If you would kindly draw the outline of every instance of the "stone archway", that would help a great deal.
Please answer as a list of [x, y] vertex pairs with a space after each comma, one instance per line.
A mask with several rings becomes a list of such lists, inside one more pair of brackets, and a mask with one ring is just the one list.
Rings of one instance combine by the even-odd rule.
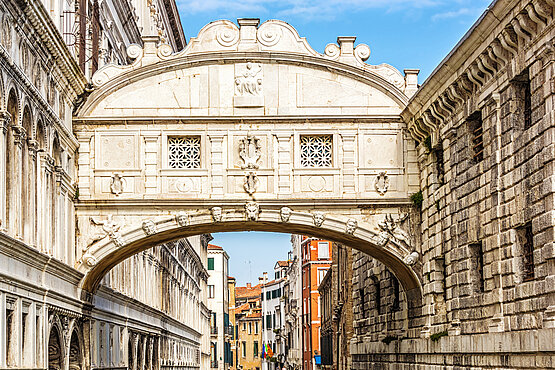
[[217, 21], [205, 26], [183, 51], [173, 55], [167, 45], [158, 45], [156, 40], [145, 37], [143, 49], [135, 44], [127, 50], [134, 63], [128, 66], [107, 65], [93, 76], [94, 90], [79, 109], [74, 121], [74, 129], [79, 140], [79, 199], [76, 206], [79, 234], [77, 268], [86, 275], [81, 285], [85, 292], [94, 292], [104, 274], [125, 258], [158, 244], [184, 237], [211, 232], [249, 230], [307, 234], [335, 241], [363, 251], [385, 264], [400, 280], [412, 309], [421, 305], [419, 242], [409, 236], [403, 223], [417, 223], [409, 196], [420, 189], [415, 147], [400, 114], [417, 86], [415, 71], [408, 69], [405, 76], [388, 64], [372, 65], [365, 63], [371, 53], [367, 45], [355, 45], [354, 37], [340, 37], [337, 44], [328, 45], [324, 53], [317, 53], [288, 23], [272, 20], [260, 25], [257, 19], [239, 19], [239, 26], [227, 21]]
[[73, 330], [70, 341], [69, 346], [69, 370], [79, 370], [83, 368], [83, 355], [81, 346], [78, 335], [76, 330]]

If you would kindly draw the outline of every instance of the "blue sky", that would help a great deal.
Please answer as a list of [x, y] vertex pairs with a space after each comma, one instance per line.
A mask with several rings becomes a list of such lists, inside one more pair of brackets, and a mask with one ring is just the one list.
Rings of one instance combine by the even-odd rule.
[[258, 278], [265, 271], [269, 273], [269, 278], [273, 278], [273, 268], [277, 260], [286, 260], [288, 252], [291, 248], [290, 239], [290, 234], [259, 232], [232, 232], [228, 233], [215, 233], [211, 235], [215, 238], [210, 243], [223, 247], [230, 257], [229, 263], [230, 275], [237, 279], [237, 285], [244, 287], [248, 281], [256, 285], [258, 282]]
[[262, 22], [268, 19], [282, 19], [296, 28], [301, 36], [306, 38], [315, 50], [322, 52], [327, 44], [336, 41], [337, 36], [357, 36], [357, 43], [364, 43], [370, 45], [371, 55], [367, 63], [374, 64], [388, 63], [401, 70], [408, 68], [421, 68], [420, 83], [427, 77], [489, 5], [492, 0], [176, 0], [180, 11], [180, 15], [187, 39], [194, 37], [205, 24], [218, 19], [228, 19], [236, 22], [237, 18], [249, 17], [260, 18]]
[[[187, 40], [194, 37], [205, 24], [218, 19], [228, 19], [235, 22], [237, 18], [251, 17], [260, 18], [262, 22], [269, 19], [281, 19], [293, 25], [302, 37], [306, 37], [310, 45], [318, 52], [322, 52], [328, 43], [336, 42], [337, 36], [357, 36], [357, 43], [364, 43], [370, 46], [371, 55], [367, 63], [374, 64], [388, 63], [400, 70], [411, 68], [420, 68], [419, 83], [423, 82], [490, 4], [490, 0], [213, 0], [177, 0]], [[256, 283], [263, 271], [272, 272], [275, 261], [286, 258], [290, 247], [290, 236], [286, 234], [256, 233], [215, 233], [213, 243], [224, 247], [230, 255], [230, 273], [237, 278], [239, 286], [249, 282]]]

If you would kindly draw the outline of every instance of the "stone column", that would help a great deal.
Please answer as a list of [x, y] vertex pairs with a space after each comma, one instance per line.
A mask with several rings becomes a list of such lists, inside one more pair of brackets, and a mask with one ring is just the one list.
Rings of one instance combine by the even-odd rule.
[[65, 239], [63, 234], [64, 226], [64, 218], [63, 199], [64, 197], [62, 187], [62, 180], [64, 171], [61, 166], [54, 166], [55, 178], [54, 201], [54, 217], [52, 221], [54, 225], [55, 229], [54, 242], [54, 249], [55, 251], [54, 256], [60, 260], [65, 262], [64, 255], [64, 249]]
[[293, 160], [292, 156], [291, 145], [292, 133], [277, 133], [276, 136], [278, 148], [278, 154], [277, 159], [278, 163], [277, 168], [277, 194], [290, 194], [292, 191], [291, 185], [292, 171], [292, 164]]
[[9, 230], [15, 238], [22, 239], [22, 173], [23, 155], [23, 142], [26, 136], [25, 130], [20, 125], [12, 125], [11, 128], [13, 143], [13, 153], [11, 153], [11, 168], [8, 168], [11, 179], [8, 191], [10, 195], [9, 200], [9, 221], [10, 225], [8, 225]]
[[[6, 296], [4, 292], [0, 292], [0, 332], [3, 335], [0, 335], [0, 368], [6, 368], [6, 345], [7, 339], [5, 334], [7, 325], [6, 320]], [[2, 142], [5, 143], [5, 141]]]
[[27, 147], [28, 153], [28, 173], [22, 175], [27, 177], [27, 183], [26, 181], [27, 188], [24, 193], [26, 195], [24, 199], [27, 203], [26, 210], [24, 228], [24, 237], [26, 242], [32, 246], [36, 246], [37, 239], [36, 238], [36, 224], [37, 220], [36, 207], [36, 202], [38, 195], [35, 188], [35, 184], [37, 183], [37, 173], [36, 169], [38, 142], [29, 138]]
[[158, 160], [159, 146], [158, 141], [160, 136], [160, 132], [154, 132], [150, 133], [144, 133], [145, 149], [145, 194], [159, 194], [158, 187]]
[[[6, 188], [7, 158], [8, 143], [7, 134], [9, 125], [11, 118], [10, 114], [6, 112], [0, 112], [0, 230], [5, 231], [7, 230], [8, 226], [6, 223], [6, 204], [7, 186]], [[0, 368], [2, 364], [0, 361]]]
[[342, 133], [341, 135], [343, 143], [343, 193], [350, 194], [354, 194], [356, 190], [356, 134], [354, 131], [353, 133]]
[[225, 172], [224, 164], [223, 141], [225, 136], [224, 133], [213, 133], [209, 135], [209, 139], [211, 144], [210, 147], [211, 171], [210, 170], [211, 186], [211, 193], [214, 195], [224, 195], [224, 176], [225, 178], [224, 170]]

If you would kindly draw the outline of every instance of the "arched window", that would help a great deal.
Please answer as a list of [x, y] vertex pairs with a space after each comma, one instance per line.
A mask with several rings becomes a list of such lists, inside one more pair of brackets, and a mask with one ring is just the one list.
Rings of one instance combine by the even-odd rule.
[[[19, 218], [16, 214], [17, 210], [17, 203], [12, 190], [17, 184], [17, 179], [12, 176], [6, 176], [6, 220], [5, 224], [11, 233], [16, 234], [18, 230], [18, 226], [17, 223]], [[10, 129], [6, 142], [6, 174], [13, 174], [16, 169], [15, 143], [15, 137], [13, 129]], [[8, 95], [7, 110], [11, 117], [11, 125], [18, 125], [18, 101], [15, 89], [11, 89]]]
[[53, 327], [50, 332], [48, 343], [48, 370], [61, 370], [63, 365], [63, 353], [61, 345], [60, 336], [58, 331], [56, 327]]
[[70, 343], [69, 360], [69, 370], [79, 370], [83, 368], [83, 359], [80, 345], [78, 335], [75, 329], [72, 334]]

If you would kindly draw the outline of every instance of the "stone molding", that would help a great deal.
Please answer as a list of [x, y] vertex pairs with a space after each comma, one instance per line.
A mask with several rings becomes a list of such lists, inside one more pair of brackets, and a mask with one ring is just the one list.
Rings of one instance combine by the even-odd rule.
[[[411, 99], [402, 116], [408, 124], [408, 129], [412, 137], [421, 143], [430, 135], [434, 146], [437, 142], [439, 128], [464, 106], [467, 100], [498, 81], [497, 74], [511, 67], [515, 70], [518, 64], [524, 62], [524, 58], [519, 58], [537, 42], [536, 38], [545, 34], [548, 29], [552, 29], [552, 13], [555, 8], [555, 3], [550, 1], [534, 0], [527, 4], [515, 0], [495, 1], [492, 7], [487, 9], [478, 22], [456, 47], [450, 53], [425, 82]], [[539, 51], [545, 55], [553, 55], [552, 46], [544, 45], [539, 47]], [[487, 42], [483, 40], [483, 35], [490, 35]], [[481, 45], [477, 49], [476, 44]], [[465, 57], [470, 53], [471, 57]]]

